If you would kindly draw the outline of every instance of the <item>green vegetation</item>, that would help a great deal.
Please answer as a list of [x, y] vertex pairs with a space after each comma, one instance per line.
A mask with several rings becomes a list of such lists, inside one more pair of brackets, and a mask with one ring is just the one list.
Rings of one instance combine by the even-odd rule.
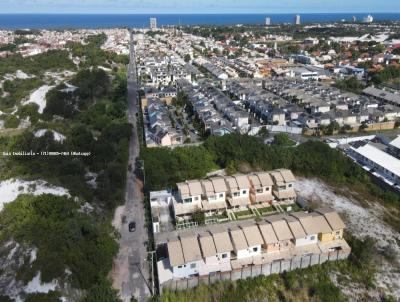
[[[107, 279], [117, 247], [110, 221], [114, 208], [123, 201], [131, 126], [127, 121], [127, 88], [125, 67], [110, 61], [113, 65], [110, 74], [98, 68], [83, 68], [68, 82], [78, 86], [76, 90], [64, 90], [64, 83], [50, 90], [46, 97], [48, 102], [43, 114], [38, 113], [37, 104], [18, 105], [17, 114], [20, 118], [29, 118], [33, 126], [24, 131], [12, 133], [0, 136], [0, 149], [8, 151], [21, 151], [85, 152], [86, 156], [73, 155], [65, 156], [51, 156], [41, 155], [26, 157], [21, 156], [3, 157], [0, 162], [0, 179], [16, 178], [30, 180], [42, 179], [53, 185], [65, 187], [75, 199], [50, 195], [33, 196], [27, 195], [20, 196], [15, 202], [8, 204], [0, 214], [0, 243], [12, 238], [23, 246], [34, 246], [38, 248], [37, 258], [31, 265], [26, 258], [17, 273], [18, 279], [28, 283], [40, 270], [42, 282], [47, 282], [55, 279], [70, 284], [73, 288], [85, 290], [79, 292], [84, 302], [97, 301], [119, 301], [116, 293]], [[10, 108], [34, 89], [44, 84], [41, 80], [44, 72], [55, 69], [75, 69], [74, 64], [69, 60], [67, 51], [57, 51], [27, 58], [23, 58], [15, 55], [0, 61], [0, 75], [20, 69], [29, 74], [36, 74], [35, 78], [21, 79], [11, 82], [5, 82], [4, 91], [9, 94], [0, 100], [1, 108]], [[60, 301], [59, 293], [51, 292], [47, 294], [32, 294], [26, 297], [27, 301]], [[33, 132], [39, 129], [55, 130], [67, 137], [63, 142], [56, 141], [52, 132], [48, 130], [43, 137], [34, 137]], [[15, 128], [19, 123], [19, 119], [14, 115], [4, 114], [1, 118], [5, 120], [5, 127]], [[96, 188], [87, 183], [87, 172], [97, 173]], [[93, 211], [89, 213], [83, 211], [81, 206], [87, 202], [93, 206]]]
[[381, 71], [374, 73], [371, 76], [371, 82], [378, 85], [379, 84], [385, 83], [400, 78], [400, 68], [396, 66], [392, 65], [385, 68]]
[[29, 74], [40, 75], [46, 71], [55, 70], [75, 70], [75, 66], [69, 58], [68, 51], [64, 50], [51, 50], [51, 51], [26, 58], [23, 58], [21, 55], [17, 54], [4, 58], [0, 59], [0, 76], [4, 76], [4, 74], [9, 73], [13, 73], [17, 70], [21, 70]]
[[297, 143], [295, 142], [289, 138], [288, 134], [284, 133], [279, 133], [274, 136], [273, 144], [277, 146], [282, 146], [282, 147], [286, 146], [287, 147], [293, 146]]
[[287, 148], [287, 146], [273, 145], [269, 146], [264, 144], [262, 139], [245, 135], [233, 134], [220, 137], [210, 136], [202, 146], [178, 148], [173, 150], [164, 148], [150, 149], [142, 149], [141, 158], [145, 160], [146, 176], [146, 190], [157, 190], [174, 187], [177, 182], [191, 179], [202, 178], [213, 169], [226, 168], [229, 174], [240, 172], [246, 173], [252, 170], [262, 170], [266, 171], [279, 168], [290, 168], [296, 175], [319, 178], [334, 186], [343, 190], [343, 194], [350, 192], [356, 192], [353, 197], [360, 200], [366, 199], [380, 202], [389, 207], [393, 212], [387, 214], [385, 220], [397, 230], [400, 230], [400, 220], [397, 215], [400, 211], [400, 197], [394, 193], [383, 189], [372, 182], [364, 170], [340, 152], [331, 148], [323, 142], [309, 141], [294, 148]]
[[165, 148], [157, 148], [141, 149], [141, 159], [145, 160], [146, 184], [146, 190], [155, 190], [173, 186], [178, 182], [186, 180], [204, 177], [206, 173], [219, 167], [213, 162], [212, 156], [210, 154], [204, 147], [200, 146], [201, 147], [181, 147], [173, 150]]
[[25, 302], [62, 302], [60, 293], [53, 291], [48, 292], [50, 293], [34, 293], [28, 294], [28, 295], [25, 300]]
[[336, 81], [335, 86], [340, 89], [343, 90], [358, 94], [361, 94], [363, 89], [365, 88], [365, 85], [355, 77], [349, 77], [351, 78]]
[[[64, 152], [75, 151], [90, 152], [90, 156], [67, 156], [47, 157], [44, 161], [42, 156], [28, 157], [9, 157], [0, 167], [1, 174], [4, 179], [16, 175], [29, 179], [38, 177], [47, 180], [51, 183], [65, 187], [70, 190], [71, 194], [89, 201], [95, 198], [97, 204], [107, 209], [112, 209], [122, 201], [128, 153], [128, 143], [132, 127], [126, 122], [126, 87], [126, 79], [117, 77], [112, 86], [104, 71], [94, 69], [89, 72], [84, 70], [77, 74], [77, 79], [83, 74], [87, 76], [86, 83], [74, 93], [62, 93], [56, 88], [49, 92], [49, 101], [43, 115], [50, 121], [36, 126], [44, 128], [50, 127], [59, 130], [67, 136], [67, 140], [62, 144], [54, 140], [51, 132], [47, 132], [43, 137], [36, 137], [29, 131], [4, 141], [4, 150], [32, 150], [39, 152], [46, 150]], [[97, 180], [98, 186], [95, 190], [85, 183], [86, 169], [99, 174]], [[68, 127], [63, 123], [50, 122], [54, 114], [65, 117], [68, 122]], [[60, 100], [52, 95], [65, 96], [64, 108]]]
[[7, 115], [4, 119], [4, 127], [7, 128], [17, 128], [19, 126], [20, 122], [18, 118], [14, 115]]
[[80, 67], [87, 68], [93, 66], [95, 67], [102, 66], [109, 68], [112, 67], [112, 63], [119, 63], [125, 65], [129, 63], [129, 57], [125, 55], [118, 55], [112, 52], [108, 52], [101, 49], [100, 46], [103, 45], [106, 40], [106, 34], [100, 34], [98, 35], [93, 35], [88, 37], [86, 41], [84, 41], [88, 44], [83, 44], [75, 42], [71, 42], [67, 43], [67, 47], [72, 53], [72, 55], [81, 58], [82, 62]]
[[[32, 245], [38, 247], [37, 259], [30, 266], [24, 266], [24, 270], [17, 272], [17, 277], [27, 282], [35, 275], [38, 269], [41, 273], [41, 281], [48, 282], [56, 278], [68, 278], [72, 285], [78, 288], [89, 289], [105, 277], [111, 269], [113, 256], [117, 253], [117, 245], [113, 238], [109, 235], [111, 231], [106, 225], [100, 222], [95, 223], [92, 217], [80, 211], [80, 206], [72, 199], [50, 195], [33, 196], [29, 195], [21, 195], [12, 203], [6, 205], [0, 216], [2, 223], [0, 227], [0, 241], [3, 243], [12, 238], [23, 244]], [[65, 269], [71, 270], [72, 274], [68, 277]]]
[[4, 82], [3, 89], [7, 94], [5, 97], [0, 97], [0, 109], [12, 108], [29, 95], [31, 91], [43, 85], [42, 81], [36, 78], [31, 78], [29, 79], [21, 79], [7, 80]]

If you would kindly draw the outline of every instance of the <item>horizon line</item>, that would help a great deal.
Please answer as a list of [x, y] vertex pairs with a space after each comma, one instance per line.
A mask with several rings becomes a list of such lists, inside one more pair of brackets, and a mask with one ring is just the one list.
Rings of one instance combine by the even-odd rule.
[[374, 12], [361, 11], [359, 12], [351, 11], [342, 11], [338, 12], [280, 12], [270, 12], [272, 13], [264, 12], [246, 12], [242, 13], [234, 12], [204, 12], [198, 13], [198, 12], [164, 13], [152, 13], [148, 12], [136, 13], [112, 12], [114, 13], [94, 12], [89, 12], [85, 13], [79, 12], [69, 12], [65, 13], [51, 12], [32, 12], [34, 13], [26, 12], [18, 12], [0, 13], [0, 16], [9, 15], [153, 15], [215, 15], [271, 15], [294, 14], [356, 14], [400, 14], [400, 10], [399, 12], [386, 11]]

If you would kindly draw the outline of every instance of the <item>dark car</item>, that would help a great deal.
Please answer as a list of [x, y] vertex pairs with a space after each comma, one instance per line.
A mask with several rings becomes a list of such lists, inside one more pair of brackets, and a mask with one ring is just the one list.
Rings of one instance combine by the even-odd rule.
[[134, 232], [136, 229], [136, 223], [134, 222], [130, 222], [128, 226], [129, 230], [129, 232]]

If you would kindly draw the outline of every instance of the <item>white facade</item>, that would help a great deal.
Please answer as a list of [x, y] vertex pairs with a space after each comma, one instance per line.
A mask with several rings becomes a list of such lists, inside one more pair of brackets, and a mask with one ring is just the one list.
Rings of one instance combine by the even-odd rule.
[[157, 28], [157, 19], [155, 18], [150, 18], [150, 29], [152, 30], [156, 30]]
[[204, 266], [204, 261], [200, 260], [196, 261], [194, 261], [178, 266], [173, 267], [172, 269], [174, 278], [186, 278], [192, 276], [198, 275], [199, 273], [200, 267]]
[[254, 256], [261, 255], [261, 244], [259, 245], [251, 246], [245, 249], [239, 250], [236, 251], [237, 255], [237, 259], [242, 259]]
[[309, 235], [305, 236], [307, 237], [295, 239], [295, 246], [302, 246], [317, 243], [318, 241], [318, 235], [316, 234], [313, 234]]

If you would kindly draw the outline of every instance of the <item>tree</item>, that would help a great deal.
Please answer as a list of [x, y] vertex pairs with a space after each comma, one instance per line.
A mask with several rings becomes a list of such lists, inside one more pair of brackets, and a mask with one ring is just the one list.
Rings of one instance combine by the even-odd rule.
[[192, 216], [193, 221], [198, 223], [198, 225], [203, 225], [205, 222], [205, 214], [200, 210], [196, 210], [195, 214], [194, 212]]
[[60, 278], [66, 278], [65, 270], [69, 269], [73, 274], [69, 277], [73, 287], [87, 289], [100, 281], [102, 276], [106, 276], [111, 269], [114, 256], [118, 249], [117, 243], [110, 235], [110, 229], [101, 223], [94, 224], [92, 218], [86, 214], [81, 213], [79, 205], [73, 200], [66, 197], [44, 194], [39, 196], [21, 195], [12, 203], [7, 204], [0, 214], [0, 219], [2, 223], [0, 227], [0, 242], [12, 238], [21, 244], [35, 245], [38, 249], [37, 256], [32, 269], [41, 271], [41, 281], [46, 282]]
[[118, 298], [118, 294], [116, 290], [112, 288], [112, 286], [110, 282], [106, 279], [103, 279], [97, 284], [88, 290], [86, 297], [81, 301], [84, 302], [120, 302], [122, 301]]
[[185, 54], [184, 59], [185, 62], [189, 62], [191, 59], [191, 58], [190, 54]]
[[88, 99], [93, 101], [94, 99], [102, 96], [108, 92], [110, 88], [110, 81], [109, 77], [105, 71], [101, 69], [84, 69], [77, 74], [71, 82], [78, 87], [77, 92], [80, 97], [84, 100]]
[[274, 136], [274, 139], [273, 144], [279, 146], [292, 146], [296, 144], [294, 141], [289, 138], [288, 134], [284, 133], [279, 133]]
[[265, 139], [269, 136], [269, 132], [267, 128], [265, 127], [263, 127], [259, 130], [258, 134], [261, 138]]

